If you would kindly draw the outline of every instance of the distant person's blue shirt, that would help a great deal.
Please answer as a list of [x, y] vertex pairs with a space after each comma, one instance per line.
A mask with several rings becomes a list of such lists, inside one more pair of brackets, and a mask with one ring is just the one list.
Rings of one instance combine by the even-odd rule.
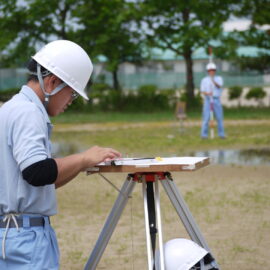
[[22, 178], [22, 171], [26, 168], [34, 163], [51, 157], [51, 147], [50, 136], [52, 128], [51, 122], [45, 109], [39, 98], [33, 90], [27, 86], [23, 86], [20, 92], [7, 102], [0, 108], [0, 216], [10, 212], [19, 213], [25, 213], [40, 214], [48, 216], [55, 215], [57, 211], [55, 189], [55, 184], [37, 187], [31, 185]]
[[201, 92], [211, 92], [213, 93], [213, 97], [218, 98], [221, 96], [222, 91], [223, 81], [222, 77], [218, 76], [214, 76], [214, 80], [219, 86], [220, 84], [220, 88], [216, 87], [212, 81], [210, 76], [207, 76], [202, 79], [200, 87]]

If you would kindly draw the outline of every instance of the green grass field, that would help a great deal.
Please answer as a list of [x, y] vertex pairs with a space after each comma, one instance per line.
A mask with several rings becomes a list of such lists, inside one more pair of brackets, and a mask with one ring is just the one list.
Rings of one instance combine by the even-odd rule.
[[[116, 112], [92, 112], [87, 113], [71, 112], [67, 112], [58, 116], [53, 119], [53, 123], [93, 123], [116, 122], [140, 122], [163, 121], [175, 121], [174, 111], [167, 111], [165, 112], [142, 113], [140, 112], [136, 113]], [[225, 119], [270, 119], [270, 108], [243, 108], [239, 109], [235, 108], [227, 109], [225, 107], [224, 112]], [[197, 119], [201, 119], [201, 113], [200, 109], [195, 111], [191, 111], [187, 113], [189, 119], [195, 120]]]

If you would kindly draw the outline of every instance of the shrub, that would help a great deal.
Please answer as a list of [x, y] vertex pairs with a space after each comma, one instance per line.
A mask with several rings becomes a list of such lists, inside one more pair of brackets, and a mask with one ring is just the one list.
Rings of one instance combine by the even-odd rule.
[[264, 88], [258, 87], [254, 87], [250, 89], [246, 95], [246, 99], [253, 99], [257, 100], [259, 106], [263, 106], [263, 102], [262, 99], [266, 96], [266, 92], [262, 89]]
[[180, 101], [185, 102], [187, 102], [187, 95], [186, 91], [181, 91], [180, 97]]
[[139, 87], [138, 90], [139, 95], [143, 95], [150, 96], [156, 95], [155, 94], [157, 90], [157, 86], [155, 85], [143, 85]]
[[141, 86], [138, 90], [137, 101], [137, 110], [140, 111], [148, 112], [165, 110], [169, 108], [169, 101], [168, 96], [165, 91], [164, 94], [162, 90], [161, 89], [160, 93], [157, 93], [157, 87], [154, 85], [143, 85], [145, 86]]
[[145, 84], [147, 85], [141, 85], [138, 89], [138, 91], [151, 91], [152, 92], [157, 90], [157, 86], [155, 85], [149, 84]]
[[80, 97], [74, 101], [72, 105], [69, 108], [69, 110], [74, 111], [107, 111], [130, 112], [145, 112], [162, 111], [169, 110], [175, 107], [176, 101], [177, 99], [175, 94], [175, 90], [170, 89], [166, 89], [157, 91], [156, 86], [148, 85], [143, 86], [137, 91], [132, 90], [125, 93], [121, 91], [110, 89], [111, 90], [95, 91], [90, 92], [90, 100], [86, 103]]
[[18, 88], [9, 88], [11, 89], [7, 89], [3, 91], [0, 91], [0, 100], [1, 102], [5, 102], [7, 101], [20, 91], [20, 89]]
[[266, 96], [266, 92], [262, 89], [264, 88], [258, 87], [254, 87], [250, 89], [246, 95], [246, 99], [253, 99], [253, 98], [257, 100], [262, 99]]
[[68, 106], [68, 111], [80, 111], [84, 110], [85, 105], [86, 107], [84, 100], [80, 95], [76, 100], [75, 99], [69, 107]]
[[99, 101], [98, 108], [102, 110], [103, 111], [121, 111], [122, 107], [123, 93], [122, 95], [121, 91], [115, 90], [109, 90], [111, 91], [106, 91], [106, 94], [105, 92], [99, 96]]
[[187, 106], [187, 110], [189, 111], [198, 110], [196, 109], [201, 109], [202, 104], [202, 100], [201, 93], [198, 91], [195, 95], [193, 99], [189, 99], [187, 94], [185, 90], [184, 92], [182, 92], [180, 97], [180, 101], [185, 102], [186, 102]]
[[229, 88], [229, 100], [232, 100], [240, 98], [241, 95], [243, 91], [243, 88], [240, 86], [233, 86]]
[[168, 100], [169, 106], [173, 108], [174, 108], [178, 100], [177, 94], [175, 89], [167, 88], [169, 89], [163, 89], [159, 92], [162, 94], [166, 96]]
[[112, 88], [107, 84], [102, 82], [100, 83], [93, 83], [90, 90], [90, 94], [92, 92], [102, 92], [107, 90], [111, 90]]

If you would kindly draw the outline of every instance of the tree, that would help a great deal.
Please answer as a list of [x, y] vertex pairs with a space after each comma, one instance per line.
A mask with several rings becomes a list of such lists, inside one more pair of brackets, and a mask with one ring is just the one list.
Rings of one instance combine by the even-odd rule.
[[269, 54], [265, 52], [259, 52], [257, 56], [255, 57], [246, 56], [242, 56], [234, 57], [236, 58], [232, 61], [243, 71], [256, 71], [262, 73], [270, 73], [270, 51]]
[[24, 64], [36, 50], [49, 41], [56, 39], [73, 39], [75, 29], [76, 25], [72, 14], [74, 10], [78, 5], [80, 1], [72, 0], [50, 0], [50, 2], [43, 0], [26, 0], [23, 2], [12, 0], [7, 1], [3, 0], [0, 3], [0, 7], [2, 11], [2, 15], [0, 21], [0, 28], [6, 39], [0, 41], [0, 50], [5, 52], [2, 56], [5, 65], [11, 66]]
[[[194, 90], [193, 67], [192, 54], [197, 48], [202, 47], [207, 49], [211, 41], [219, 39], [222, 33], [222, 23], [228, 19], [231, 11], [233, 1], [227, 0], [211, 0], [207, 1], [199, 0], [182, 1], [176, 0], [160, 1], [152, 0], [142, 0], [138, 5], [139, 13], [141, 16], [138, 21], [141, 29], [145, 29], [144, 34], [148, 39], [150, 46], [158, 47], [164, 49], [169, 49], [184, 57], [186, 65], [186, 88], [189, 106], [194, 101]], [[143, 27], [146, 23], [147, 28]]]
[[131, 4], [122, 0], [91, 0], [93, 1], [84, 0], [82, 4], [77, 11], [77, 16], [79, 19], [79, 23], [84, 26], [77, 31], [76, 35], [81, 41], [87, 47], [90, 42], [94, 42], [94, 55], [102, 55], [106, 57], [106, 66], [108, 70], [112, 72], [113, 78], [113, 88], [119, 90], [120, 86], [117, 73], [120, 64], [124, 62], [140, 62], [142, 55], [142, 49], [140, 37], [137, 32], [131, 31], [131, 25], [133, 18], [133, 12]]
[[[6, 65], [7, 59], [13, 58], [11, 55], [17, 54], [13, 52], [17, 51], [17, 45], [19, 37], [18, 33], [23, 29], [27, 27], [26, 26], [24, 18], [26, 14], [23, 8], [18, 6], [16, 0], [4, 1], [6, 0], [0, 0], [0, 21], [1, 37], [0, 41], [1, 61], [1, 66]], [[16, 64], [16, 62], [20, 62], [18, 58], [13, 59], [16, 60], [14, 64]], [[22, 44], [21, 47], [25, 47]], [[23, 36], [21, 39], [23, 40]], [[21, 42], [24, 43], [24, 41]]]
[[113, 73], [113, 83], [115, 90], [120, 88], [117, 72], [120, 64], [126, 61], [139, 62], [142, 56], [139, 35], [135, 32], [130, 31], [130, 23], [133, 19], [131, 5], [122, 0], [49, 0], [25, 0], [21, 6], [17, 0], [0, 0], [0, 7], [2, 11], [0, 22], [0, 29], [4, 36], [0, 42], [0, 50], [5, 53], [2, 58], [6, 65], [22, 65], [39, 48], [47, 42], [57, 39], [68, 39], [78, 43], [87, 51], [91, 58], [95, 60], [100, 55], [106, 56], [107, 62], [107, 69]]
[[240, 67], [243, 70], [256, 70], [263, 73], [269, 72], [270, 68], [269, 60], [270, 58], [270, 29], [269, 25], [270, 19], [270, 5], [269, 0], [243, 0], [239, 6], [239, 9], [234, 10], [235, 16], [247, 18], [251, 20], [251, 24], [249, 28], [245, 31], [237, 32], [231, 34], [237, 41], [238, 39], [240, 45], [245, 46], [253, 46], [258, 48], [260, 53], [255, 57], [238, 57], [234, 60]]

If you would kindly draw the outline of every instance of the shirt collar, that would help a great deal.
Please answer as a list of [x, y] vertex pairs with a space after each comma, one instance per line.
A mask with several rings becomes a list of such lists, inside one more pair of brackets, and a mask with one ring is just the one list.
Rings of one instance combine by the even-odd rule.
[[21, 90], [20, 93], [24, 94], [28, 100], [36, 104], [41, 111], [45, 118], [47, 123], [51, 123], [50, 119], [49, 118], [48, 114], [43, 104], [37, 95], [34, 91], [34, 90], [29, 87], [30, 86], [24, 85]]

